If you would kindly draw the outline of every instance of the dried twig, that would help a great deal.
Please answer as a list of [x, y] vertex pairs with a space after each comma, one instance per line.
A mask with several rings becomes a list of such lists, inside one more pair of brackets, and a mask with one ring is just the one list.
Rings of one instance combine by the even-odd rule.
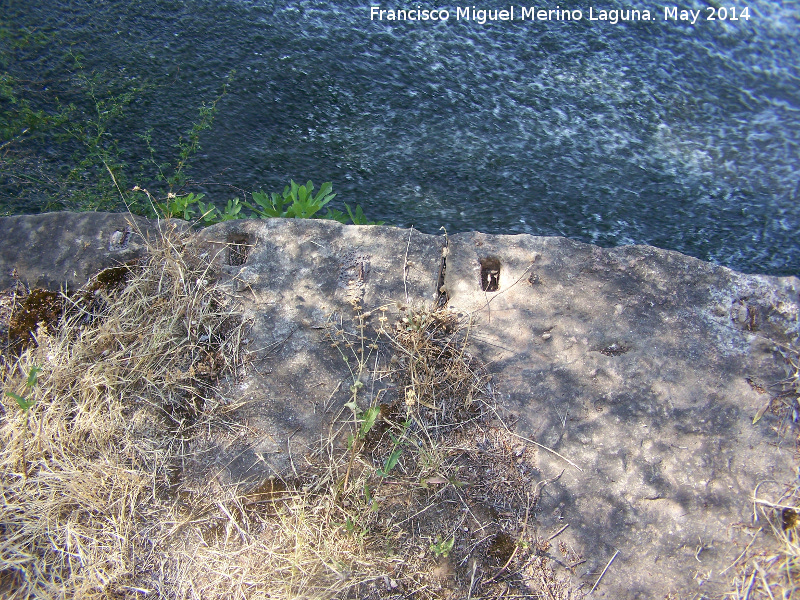
[[617, 550], [609, 561], [606, 566], [603, 570], [593, 586], [590, 591], [591, 594], [597, 587], [605, 574], [618, 554], [619, 554], [619, 550]]

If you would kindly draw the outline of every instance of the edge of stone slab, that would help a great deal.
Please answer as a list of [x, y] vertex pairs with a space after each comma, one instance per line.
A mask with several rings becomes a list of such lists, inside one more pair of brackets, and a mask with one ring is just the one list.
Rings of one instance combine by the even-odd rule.
[[[165, 223], [125, 213], [83, 212], [51, 212], [38, 214], [0, 217], [0, 290], [10, 289], [17, 279], [32, 288], [38, 287], [58, 292], [61, 288], [76, 289], [86, 284], [90, 277], [103, 269], [122, 264], [145, 255], [146, 240], [155, 238]], [[181, 229], [188, 229], [188, 224], [174, 221]]]
[[475, 246], [475, 254], [480, 260], [495, 258], [495, 248], [503, 244], [512, 244], [516, 246], [533, 246], [533, 244], [525, 244], [523, 240], [536, 240], [542, 247], [539, 254], [549, 245], [554, 244], [562, 247], [569, 246], [577, 253], [585, 254], [586, 258], [596, 260], [601, 257], [614, 261], [620, 270], [625, 270], [624, 261], [635, 261], [650, 258], [684, 263], [686, 275], [702, 271], [719, 275], [727, 275], [733, 278], [751, 277], [761, 279], [766, 282], [782, 282], [800, 289], [800, 274], [783, 276], [743, 272], [694, 257], [675, 250], [664, 249], [644, 244], [623, 245], [607, 248], [561, 236], [538, 236], [530, 234], [487, 234], [477, 231], [471, 231], [449, 235], [450, 240], [463, 243], [470, 242]]
[[[56, 291], [65, 285], [69, 288], [81, 287], [93, 275], [101, 270], [142, 256], [146, 250], [145, 238], [153, 238], [165, 224], [170, 223], [184, 230], [190, 230], [189, 224], [181, 220], [154, 220], [126, 213], [88, 212], [50, 212], [38, 214], [0, 217], [0, 290], [12, 287], [15, 281], [12, 272], [15, 268], [18, 278], [31, 287], [41, 287]], [[560, 236], [536, 236], [529, 234], [489, 234], [473, 231], [449, 235], [450, 240], [476, 239], [494, 242], [520, 240], [527, 238], [545, 240], [549, 243], [572, 246], [576, 252], [602, 253], [620, 260], [629, 257], [658, 256], [676, 259], [704, 271], [726, 276], [732, 282], [744, 278], [756, 278], [762, 282], [788, 289], [800, 290], [800, 279], [796, 276], [779, 276], [744, 273], [692, 257], [679, 252], [646, 245], [630, 245], [606, 248]], [[334, 221], [320, 220], [270, 219], [277, 228], [282, 220], [305, 224], [309, 227], [368, 227], [399, 229], [389, 226], [344, 225]], [[228, 237], [235, 237], [238, 224], [247, 224], [249, 219], [218, 224], [197, 231], [207, 238], [217, 231]], [[416, 232], [417, 235], [436, 237], [444, 236]]]
[[[661, 305], [659, 298], [689, 306], [708, 306], [708, 319], [715, 321], [734, 310], [737, 323], [752, 332], [768, 321], [781, 322], [784, 330], [774, 341], [795, 342], [800, 338], [800, 278], [796, 276], [780, 276], [744, 273], [677, 252], [646, 245], [619, 246], [607, 249], [562, 237], [519, 235], [492, 235], [474, 231], [451, 235], [444, 288], [455, 311], [471, 313], [497, 298], [501, 301], [522, 293], [521, 289], [542, 283], [560, 285], [585, 275], [595, 280], [604, 282], [619, 293], [649, 295], [652, 301]], [[480, 290], [495, 277], [496, 289]], [[750, 317], [765, 323], [747, 323]]]

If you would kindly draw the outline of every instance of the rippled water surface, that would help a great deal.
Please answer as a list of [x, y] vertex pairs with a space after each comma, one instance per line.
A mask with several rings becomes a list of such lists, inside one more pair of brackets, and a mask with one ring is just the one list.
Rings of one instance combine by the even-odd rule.
[[[332, 181], [341, 201], [361, 204], [370, 217], [432, 233], [440, 230], [561, 235], [606, 246], [646, 242], [749, 272], [800, 274], [800, 6], [797, 2], [714, 3], [749, 9], [749, 21], [705, 21], [706, 11], [695, 25], [664, 21], [663, 7], [634, 1], [625, 7], [653, 10], [655, 21], [615, 24], [588, 21], [588, 9], [623, 5], [559, 2], [560, 8], [584, 10], [581, 22], [467, 22], [454, 19], [455, 5], [414, 3], [412, 7], [451, 9], [451, 19], [445, 23], [370, 22], [368, 3], [171, 0], [60, 2], [32, 0], [17, 4], [15, 18], [56, 30], [86, 49], [88, 64], [120, 73], [169, 81], [134, 110], [156, 131], [180, 131], [191, 120], [200, 101], [209, 99], [231, 69], [237, 69], [231, 94], [223, 100], [214, 129], [203, 138], [202, 156], [192, 171], [196, 178], [253, 189], [279, 190], [290, 180]], [[233, 195], [227, 188], [209, 185], [204, 189], [221, 202]], [[487, 2], [478, 8], [508, 7]]]

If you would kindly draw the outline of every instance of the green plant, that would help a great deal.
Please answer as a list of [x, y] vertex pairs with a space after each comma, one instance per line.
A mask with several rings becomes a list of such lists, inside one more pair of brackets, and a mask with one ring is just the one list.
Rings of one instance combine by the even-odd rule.
[[392, 435], [392, 440], [395, 445], [392, 451], [385, 461], [383, 468], [377, 470], [377, 474], [382, 478], [386, 478], [397, 463], [403, 451], [399, 441]]
[[[86, 161], [98, 158], [107, 147], [105, 138], [99, 148], [91, 148], [91, 157], [82, 155], [82, 149], [97, 143], [99, 130], [89, 131], [97, 118], [101, 119], [99, 134], [103, 137], [105, 123], [116, 118], [116, 111], [106, 112], [78, 114], [80, 110], [75, 100], [74, 89], [87, 83], [74, 74], [74, 64], [80, 60], [69, 53], [60, 60], [64, 62], [63, 71], [69, 74], [69, 81], [60, 80], [57, 84], [35, 79], [18, 67], [32, 57], [40, 58], [49, 54], [53, 37], [38, 31], [9, 25], [0, 20], [0, 134], [0, 208], [19, 206], [35, 201], [49, 206], [62, 204], [68, 198], [77, 205], [84, 201], [84, 191], [90, 188], [97, 189], [98, 180], [77, 178], [77, 169], [86, 166]], [[76, 142], [74, 135], [79, 124], [83, 125], [86, 144]], [[59, 147], [59, 157], [54, 161], [49, 149]], [[100, 163], [100, 177], [108, 181], [108, 173]], [[106, 162], [114, 169], [117, 163], [106, 155]], [[91, 90], [82, 99], [89, 99]]]
[[[333, 341], [332, 346], [337, 349], [348, 368], [353, 382], [349, 389], [351, 394], [350, 399], [344, 406], [352, 411], [354, 422], [357, 428], [355, 432], [348, 437], [350, 455], [346, 472], [340, 489], [347, 494], [350, 475], [356, 457], [361, 448], [366, 437], [375, 424], [380, 414], [380, 407], [376, 405], [376, 399], [373, 399], [370, 407], [364, 411], [359, 408], [358, 401], [359, 392], [364, 386], [362, 379], [367, 370], [367, 363], [373, 350], [378, 350], [377, 344], [367, 338], [364, 332], [368, 315], [363, 314], [360, 309], [356, 309], [356, 316], [358, 320], [357, 328], [358, 333], [353, 336], [332, 324], [329, 325], [329, 335]], [[355, 359], [355, 367], [350, 361], [342, 346], [351, 351]]]
[[[156, 159], [152, 127], [139, 134], [128, 132], [137, 125], [129, 113], [131, 108], [153, 90], [170, 86], [174, 83], [135, 79], [106, 69], [92, 69], [77, 46], [68, 46], [56, 35], [19, 26], [0, 17], [0, 211], [6, 213], [36, 210], [127, 210], [150, 216], [157, 214], [150, 200], [130, 191], [129, 182], [146, 182], [163, 204], [185, 194], [191, 161], [201, 147], [201, 134], [212, 126], [220, 101], [226, 95], [233, 71], [213, 101], [201, 103], [197, 119], [178, 139], [173, 160]], [[135, 156], [149, 153], [148, 159], [138, 160]], [[38, 67], [31, 73], [29, 64]]]
[[[252, 197], [255, 204], [245, 203], [259, 218], [322, 218], [335, 220], [342, 223], [347, 223], [347, 216], [340, 210], [325, 207], [336, 195], [332, 190], [332, 182], [327, 182], [322, 184], [319, 190], [315, 196], [313, 183], [309, 181], [304, 185], [297, 185], [292, 179], [290, 186], [286, 186], [282, 195], [276, 193], [268, 194], [262, 191], [253, 192]], [[367, 220], [359, 204], [354, 212], [345, 204], [349, 217], [353, 224], [383, 224], [383, 221], [376, 222]], [[327, 208], [324, 215], [319, 214], [323, 208]]]
[[[201, 221], [205, 226], [221, 222], [246, 218], [241, 212], [244, 207], [250, 208], [256, 218], [318, 218], [333, 219], [346, 224], [348, 217], [338, 210], [328, 208], [324, 215], [319, 215], [320, 211], [336, 194], [331, 192], [332, 186], [330, 182], [324, 183], [317, 194], [313, 194], [314, 186], [310, 180], [305, 186], [299, 186], [292, 180], [291, 185], [286, 187], [282, 196], [274, 193], [270, 196], [263, 192], [254, 192], [252, 195], [255, 205], [242, 201], [237, 197], [229, 200], [222, 211], [212, 203], [203, 203], [204, 194], [176, 194], [169, 191], [164, 201], [154, 200], [147, 190], [135, 187], [133, 191], [146, 193], [157, 215], [167, 218], [179, 218], [189, 221]], [[354, 224], [382, 224], [383, 222], [372, 222], [367, 220], [359, 205], [354, 212], [345, 204], [351, 220]]]
[[348, 439], [348, 444], [351, 452], [348, 467], [342, 485], [342, 489], [346, 490], [353, 463], [357, 454], [360, 450], [367, 433], [372, 429], [380, 412], [380, 408], [376, 406], [371, 407], [365, 411], [361, 411], [358, 407], [357, 402], [357, 392], [364, 384], [360, 381], [356, 381], [350, 389], [352, 394], [352, 400], [344, 405], [353, 411], [355, 421], [358, 425], [356, 436], [350, 435]]
[[[204, 198], [204, 194], [200, 194], [188, 193], [190, 194], [180, 196], [173, 194], [168, 194], [166, 202], [155, 202], [155, 206], [162, 214], [166, 218], [181, 218], [185, 220], [192, 220], [196, 211], [191, 206], [196, 203], [202, 210], [206, 207], [200, 204], [200, 199]], [[201, 216], [206, 216], [205, 210]]]
[[455, 540], [455, 535], [448, 539], [442, 540], [440, 536], [437, 535], [434, 543], [430, 544], [430, 549], [436, 557], [448, 557], [453, 548]]
[[352, 535], [356, 533], [358, 517], [352, 518], [348, 515], [345, 520], [345, 527], [348, 533]]
[[359, 428], [358, 439], [363, 440], [374, 425], [378, 416], [380, 415], [380, 407], [374, 406], [359, 414], [359, 419], [361, 423]]
[[377, 500], [373, 497], [367, 481], [364, 481], [364, 497], [369, 511], [373, 512], [377, 512], [379, 509], [379, 504]]
[[27, 480], [28, 474], [28, 462], [26, 454], [26, 441], [28, 434], [29, 412], [35, 403], [35, 399], [27, 395], [38, 385], [38, 375], [42, 371], [42, 367], [34, 364], [29, 371], [25, 384], [25, 391], [22, 395], [6, 390], [6, 395], [12, 398], [23, 412], [25, 416], [24, 425], [20, 433], [20, 451], [19, 462], [21, 465], [24, 476]]
[[412, 421], [408, 419], [402, 423], [402, 432], [399, 438], [390, 433], [390, 437], [393, 445], [392, 450], [386, 459], [382, 468], [377, 469], [376, 473], [382, 478], [388, 477], [389, 473], [396, 465], [403, 452], [403, 446], [406, 433]]
[[42, 370], [42, 366], [34, 365], [27, 376], [27, 379], [25, 385], [26, 390], [25, 395], [19, 395], [10, 391], [5, 392], [8, 396], [15, 400], [21, 410], [27, 415], [30, 408], [35, 404], [35, 400], [27, 397], [27, 395], [38, 383], [38, 375]]
[[[366, 218], [360, 205], [356, 205], [355, 213], [351, 210], [349, 206], [345, 203], [346, 208], [349, 216], [353, 224], [360, 225], [383, 225], [386, 221], [371, 221]], [[345, 222], [345, 220], [340, 220], [340, 222]]]
[[219, 222], [221, 218], [219, 210], [212, 202], [205, 203], [198, 199], [197, 203], [200, 213], [199, 217], [206, 225], [210, 225]]
[[249, 208], [262, 218], [278, 217], [297, 218], [312, 218], [337, 195], [331, 192], [332, 182], [323, 183], [317, 194], [313, 195], [314, 185], [310, 180], [304, 186], [299, 186], [291, 179], [290, 186], [285, 187], [282, 196], [275, 193], [269, 195], [261, 191], [252, 193], [253, 200], [257, 206], [248, 204]]
[[240, 213], [243, 206], [238, 197], [228, 201], [224, 209], [219, 216], [219, 220], [222, 221], [236, 220], [242, 218], [239, 213]]
[[123, 90], [107, 81], [103, 75], [96, 73], [87, 73], [83, 65], [84, 56], [69, 49], [68, 54], [72, 61], [71, 73], [78, 89], [82, 91], [88, 104], [86, 108], [72, 102], [65, 106], [56, 97], [56, 105], [65, 117], [56, 139], [73, 142], [78, 149], [73, 155], [73, 165], [67, 176], [67, 181], [74, 184], [80, 203], [92, 208], [113, 209], [118, 203], [118, 195], [125, 202], [125, 196], [121, 189], [126, 188], [126, 163], [123, 159], [114, 130], [115, 125], [123, 116], [128, 106], [143, 93], [143, 87], [134, 86]]
[[362, 442], [375, 423], [380, 411], [380, 407], [371, 407], [365, 411], [361, 411], [356, 404], [356, 390], [364, 385], [358, 385], [362, 382], [356, 382], [358, 383], [350, 388], [354, 398], [344, 406], [353, 410], [355, 421], [358, 425], [357, 434], [348, 436], [348, 446], [352, 448]]
[[216, 98], [209, 103], [201, 103], [197, 120], [193, 122], [191, 127], [187, 133], [179, 137], [177, 145], [178, 154], [175, 163], [157, 161], [155, 151], [152, 145], [152, 128], [147, 130], [138, 136], [145, 144], [150, 156], [144, 163], [157, 167], [156, 179], [168, 183], [168, 195], [184, 189], [188, 181], [186, 173], [190, 164], [191, 159], [201, 147], [200, 136], [202, 132], [211, 128], [218, 110], [217, 105], [226, 95], [231, 82], [235, 75], [235, 71], [231, 71]]

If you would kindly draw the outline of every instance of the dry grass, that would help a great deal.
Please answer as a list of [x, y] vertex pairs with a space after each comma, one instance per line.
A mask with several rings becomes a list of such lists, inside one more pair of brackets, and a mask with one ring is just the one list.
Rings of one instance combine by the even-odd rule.
[[[0, 596], [15, 600], [34, 598], [274, 598], [491, 598], [501, 594], [569, 598], [578, 597], [550, 569], [551, 542], [536, 537], [532, 513], [544, 485], [528, 465], [535, 450], [509, 435], [494, 405], [490, 377], [468, 351], [469, 327], [444, 310], [406, 310], [395, 326], [378, 310], [331, 328], [332, 339], [351, 365], [351, 397], [308, 467], [292, 481], [268, 480], [256, 489], [224, 488], [213, 482], [190, 489], [181, 484], [182, 465], [201, 431], [236, 426], [228, 421], [244, 356], [240, 348], [245, 328], [235, 303], [224, 294], [208, 264], [187, 251], [181, 233], [168, 228], [141, 262], [102, 274], [82, 292], [62, 299], [61, 317], [38, 327], [32, 343], [7, 345], [0, 364], [3, 389], [33, 403], [27, 411], [4, 392], [0, 417]], [[558, 547], [565, 562], [579, 564], [581, 559], [563, 544]], [[43, 367], [34, 385], [27, 385], [33, 368]], [[379, 324], [367, 336], [370, 318]]]
[[[6, 392], [2, 399], [0, 467], [3, 501], [0, 507], [2, 569], [0, 576], [3, 593], [13, 598], [103, 597], [133, 593], [145, 574], [159, 567], [158, 549], [171, 508], [169, 504], [170, 477], [185, 447], [185, 441], [204, 416], [214, 412], [218, 401], [213, 389], [221, 378], [236, 376], [241, 320], [213, 285], [211, 272], [203, 264], [186, 260], [179, 235], [172, 231], [153, 247], [146, 261], [126, 267], [113, 285], [95, 284], [71, 298], [63, 297], [63, 314], [57, 323], [40, 324], [33, 344], [11, 344], [22, 351], [4, 354], [2, 365], [3, 388], [35, 403], [24, 412]], [[24, 385], [29, 372], [36, 366], [43, 368], [35, 386]]]
[[[729, 597], [737, 600], [776, 599], [786, 600], [800, 597], [800, 508], [800, 488], [796, 481], [788, 484], [780, 482], [770, 481], [758, 485], [753, 494], [753, 521], [758, 530], [754, 532], [751, 545], [746, 547], [732, 565], [734, 577]], [[794, 347], [781, 347], [779, 351], [786, 363], [787, 377], [774, 385], [777, 391], [770, 401], [773, 411], [787, 426], [783, 431], [790, 432], [796, 430], [790, 425], [797, 421], [800, 410], [800, 352]], [[779, 551], [768, 553], [762, 550], [751, 550], [756, 538], [765, 535], [778, 540]], [[795, 441], [800, 447], [800, 437]]]
[[[345, 536], [330, 534], [323, 501], [310, 506], [307, 496], [299, 493], [244, 494], [235, 489], [182, 490], [177, 477], [193, 436], [204, 427], [223, 424], [227, 410], [221, 390], [234, 383], [242, 361], [240, 351], [243, 323], [234, 306], [215, 285], [215, 275], [206, 264], [186, 253], [182, 237], [172, 230], [151, 246], [146, 260], [126, 268], [125, 277], [98, 277], [119, 280], [115, 286], [94, 285], [64, 301], [61, 321], [40, 326], [34, 340], [18, 355], [6, 353], [2, 367], [3, 388], [36, 403], [25, 413], [8, 394], [3, 394], [0, 461], [2, 491], [0, 553], [0, 595], [9, 598], [266, 598], [331, 597], [358, 582], [361, 548]], [[43, 368], [36, 385], [29, 389], [24, 382], [35, 366]]]
[[800, 596], [800, 543], [798, 543], [798, 514], [795, 509], [800, 503], [800, 488], [788, 489], [774, 502], [754, 496], [754, 510], [758, 523], [762, 524], [760, 531], [766, 530], [766, 535], [773, 535], [780, 543], [780, 551], [773, 553], [760, 552], [748, 554], [746, 550], [734, 581], [735, 590], [731, 597], [743, 599], [771, 598], [790, 599]]
[[[773, 501], [759, 496], [761, 486], [755, 490], [753, 501], [754, 521], [762, 526], [753, 533], [751, 544], [746, 547], [731, 567], [736, 567], [729, 597], [739, 600], [772, 599], [788, 600], [800, 596], [800, 544], [798, 540], [798, 513], [796, 509], [800, 503], [800, 487], [788, 488]], [[751, 550], [752, 545], [760, 535], [772, 536], [779, 542], [779, 551]]]
[[[350, 365], [352, 379], [350, 408], [357, 406], [347, 442], [339, 445], [350, 449], [350, 460], [329, 460], [343, 452], [335, 450], [339, 434], [330, 435], [328, 458], [330, 484], [338, 482], [341, 500], [337, 507], [354, 536], [361, 538], [374, 556], [393, 557], [398, 564], [388, 563], [386, 581], [371, 593], [362, 588], [358, 597], [403, 598], [467, 598], [522, 597], [575, 598], [581, 595], [553, 573], [551, 543], [536, 536], [532, 513], [547, 481], [540, 480], [531, 465], [535, 450], [510, 434], [494, 401], [491, 375], [469, 352], [470, 322], [461, 322], [446, 309], [416, 309], [400, 306], [401, 316], [391, 327], [381, 307], [366, 314], [357, 310], [350, 329], [340, 321], [330, 327], [328, 338]], [[558, 545], [558, 558], [577, 566], [583, 560], [564, 544]], [[371, 409], [378, 413], [373, 425], [365, 428]], [[373, 334], [364, 333], [374, 321]]]

